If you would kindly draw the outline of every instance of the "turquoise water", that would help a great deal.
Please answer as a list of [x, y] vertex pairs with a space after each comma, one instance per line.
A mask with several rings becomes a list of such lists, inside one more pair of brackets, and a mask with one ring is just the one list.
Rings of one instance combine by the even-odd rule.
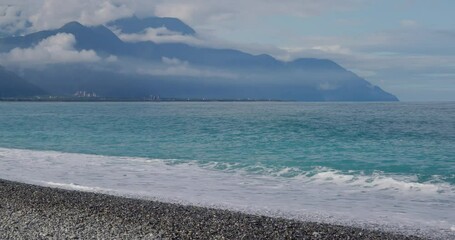
[[350, 103], [346, 104], [264, 103], [35, 103], [0, 103], [0, 147], [32, 149], [119, 156], [127, 156], [169, 159], [196, 160], [202, 163], [217, 162], [220, 168], [227, 167], [222, 163], [239, 164], [234, 167], [245, 168], [255, 172], [258, 165], [264, 167], [278, 171], [287, 167], [296, 168], [296, 175], [300, 171], [309, 171], [317, 167], [326, 167], [342, 171], [369, 174], [379, 171], [385, 174], [404, 175], [415, 175], [418, 182], [439, 181], [455, 184], [455, 103], [439, 104], [383, 104], [379, 103], [367, 104]]
[[[411, 218], [432, 219], [439, 228], [444, 228], [450, 233], [455, 225], [454, 209], [455, 183], [455, 103], [294, 103], [256, 102], [252, 103], [0, 103], [0, 169], [9, 169], [8, 172], [0, 170], [0, 177], [63, 184], [80, 184], [122, 190], [122, 182], [110, 174], [121, 169], [131, 171], [147, 169], [146, 160], [161, 161], [163, 170], [192, 180], [204, 187], [209, 180], [212, 185], [201, 193], [206, 198], [197, 198], [193, 190], [181, 196], [172, 184], [162, 188], [170, 190], [166, 197], [182, 200], [195, 198], [196, 203], [208, 198], [213, 204], [230, 205], [229, 201], [222, 201], [211, 196], [216, 194], [219, 178], [228, 179], [230, 175], [241, 179], [248, 186], [249, 192], [241, 187], [228, 189], [224, 199], [231, 197], [229, 191], [244, 191], [244, 203], [239, 199], [232, 199], [237, 205], [250, 206], [257, 205], [261, 208], [286, 211], [285, 205], [299, 207], [298, 203], [327, 202], [337, 207], [338, 198], [360, 207], [376, 202], [380, 211], [400, 211]], [[144, 194], [140, 189], [153, 189], [154, 183], [165, 184], [167, 178], [152, 179], [151, 174], [145, 172], [125, 180], [131, 193]], [[280, 194], [280, 201], [270, 206], [266, 204], [254, 204], [245, 196], [253, 192], [260, 195], [270, 181], [284, 184], [276, 193], [270, 190], [270, 194]], [[97, 161], [105, 165], [88, 169], [80, 168], [81, 173], [73, 175], [63, 170], [92, 164]], [[40, 164], [48, 164], [41, 170], [55, 169], [41, 176], [31, 169]], [[114, 165], [132, 159], [143, 159], [144, 164]], [[392, 199], [390, 207], [378, 202], [381, 198]], [[423, 208], [419, 202], [426, 206], [428, 211], [420, 210], [419, 216], [412, 215], [412, 211]], [[60, 158], [73, 159], [74, 163], [58, 163]], [[313, 200], [307, 197], [309, 189], [317, 192]], [[328, 199], [322, 194], [325, 190], [336, 193]], [[95, 174], [100, 176], [92, 181], [82, 180]], [[52, 159], [52, 164], [40, 162], [41, 159]], [[406, 207], [394, 209], [392, 205], [401, 204]], [[88, 172], [97, 170], [86, 176], [81, 172]], [[351, 197], [342, 198], [347, 191]]]

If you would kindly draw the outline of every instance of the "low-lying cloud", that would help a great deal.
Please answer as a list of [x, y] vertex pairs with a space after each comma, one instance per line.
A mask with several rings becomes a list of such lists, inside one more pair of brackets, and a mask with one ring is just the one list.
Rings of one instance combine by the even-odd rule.
[[116, 34], [122, 41], [129, 42], [146, 42], [148, 41], [156, 43], [185, 43], [193, 45], [201, 45], [205, 42], [195, 36], [189, 35], [184, 35], [178, 32], [171, 31], [164, 27], [158, 28], [146, 28], [143, 32], [130, 34], [123, 33], [119, 30], [113, 30]]
[[163, 76], [178, 76], [206, 78], [212, 78], [233, 79], [238, 78], [236, 74], [226, 71], [217, 69], [209, 68], [205, 68], [193, 66], [187, 61], [183, 61], [179, 59], [175, 58], [171, 58], [163, 57], [160, 65], [149, 65], [141, 66], [137, 68], [137, 73], [142, 75]]
[[[455, 31], [451, 25], [438, 29], [439, 24], [431, 25], [427, 23], [428, 17], [399, 16], [394, 19], [395, 12], [381, 13], [375, 21], [381, 22], [381, 17], [389, 19], [383, 24], [366, 26], [374, 21], [364, 21], [365, 17], [356, 18], [355, 10], [370, 11], [363, 6], [390, 6], [390, 4], [368, 0], [285, 0], [281, 1], [245, 0], [222, 1], [206, 0], [184, 1], [180, 0], [2, 0], [0, 4], [0, 32], [15, 34], [48, 29], [57, 28], [70, 21], [78, 21], [85, 25], [97, 25], [136, 14], [140, 17], [155, 16], [178, 17], [197, 30], [197, 36], [184, 36], [172, 32], [164, 28], [148, 29], [142, 33], [128, 34], [116, 32], [121, 39], [128, 42], [149, 41], [158, 43], [177, 42], [207, 47], [239, 49], [254, 54], [266, 53], [283, 60], [288, 61], [302, 57], [329, 58], [391, 92], [398, 94], [403, 99], [416, 99], [420, 94], [430, 92], [434, 85], [443, 86], [447, 89], [453, 89], [455, 85], [453, 74], [455, 68], [452, 63], [455, 57]], [[287, 31], [280, 26], [270, 24], [273, 18], [308, 20], [313, 16], [323, 16], [331, 13], [354, 10], [352, 15], [333, 20], [333, 29], [339, 24], [353, 25], [348, 29], [360, 29], [359, 34], [345, 33], [341, 34], [331, 33], [329, 28], [325, 33], [306, 33], [294, 27]], [[245, 34], [249, 37], [239, 40], [225, 41], [230, 37]], [[413, 83], [421, 83], [420, 93], [409, 89]], [[428, 9], [426, 16], [439, 13], [435, 9]], [[447, 99], [453, 99], [453, 92], [445, 95]], [[281, 41], [266, 41], [280, 36]], [[413, 5], [415, 1], [398, 1]], [[250, 30], [259, 37], [248, 35]], [[324, 19], [329, 20], [337, 17], [334, 15]], [[117, 61], [112, 56], [108, 62]], [[389, 23], [393, 18], [396, 24]], [[432, 96], [441, 96], [437, 92]]]
[[29, 48], [14, 48], [9, 52], [1, 55], [3, 62], [7, 64], [32, 65], [39, 65], [57, 63], [67, 63], [90, 62], [95, 62], [102, 59], [92, 50], [85, 50], [77, 51], [74, 47], [76, 40], [74, 35], [66, 33], [60, 33], [49, 37], [39, 42], [36, 46]]

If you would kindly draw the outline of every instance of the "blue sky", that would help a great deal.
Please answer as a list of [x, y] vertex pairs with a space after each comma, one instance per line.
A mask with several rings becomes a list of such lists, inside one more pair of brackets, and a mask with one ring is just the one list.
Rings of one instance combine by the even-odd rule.
[[58, 27], [68, 21], [75, 20], [87, 25], [98, 25], [117, 18], [134, 15], [143, 16], [168, 16], [180, 18], [193, 27], [198, 33], [198, 39], [189, 41], [216, 47], [232, 47], [252, 53], [267, 53], [285, 61], [303, 57], [329, 58], [386, 90], [395, 94], [403, 101], [455, 101], [455, 40], [455, 1], [447, 0], [424, 1], [420, 0], [298, 0], [232, 0], [228, 1], [210, 0], [87, 0], [83, 1], [67, 0], [3, 0], [0, 4], [0, 26], [3, 31], [14, 31], [24, 29], [28, 32]]

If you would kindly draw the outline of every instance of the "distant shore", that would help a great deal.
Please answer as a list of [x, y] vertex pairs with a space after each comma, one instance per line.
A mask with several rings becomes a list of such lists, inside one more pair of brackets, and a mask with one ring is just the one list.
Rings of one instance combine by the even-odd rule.
[[136, 98], [88, 98], [54, 97], [45, 97], [41, 98], [0, 98], [0, 102], [292, 102], [294, 101], [289, 101], [269, 99], [210, 99], [186, 98], [188, 99], [180, 98], [164, 98], [158, 99]]
[[344, 226], [305, 222], [254, 215], [230, 211], [143, 200], [125, 198], [95, 193], [72, 191], [31, 185], [3, 180], [0, 180], [0, 239], [86, 239], [90, 238], [115, 239], [263, 239], [421, 239], [414, 236], [406, 236], [390, 233]]

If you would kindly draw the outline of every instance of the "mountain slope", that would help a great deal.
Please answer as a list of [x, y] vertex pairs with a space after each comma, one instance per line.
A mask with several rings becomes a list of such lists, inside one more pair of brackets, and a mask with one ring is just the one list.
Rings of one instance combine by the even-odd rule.
[[[232, 99], [243, 98], [312, 101], [398, 101], [396, 97], [363, 79], [330, 60], [309, 58], [298, 59], [291, 62], [282, 62], [268, 55], [254, 55], [231, 49], [217, 49], [191, 46], [183, 43], [164, 43], [144, 42], [130, 43], [121, 41], [117, 36], [104, 26], [87, 27], [75, 22], [71, 22], [58, 29], [39, 32], [20, 37], [11, 37], [0, 39], [0, 52], [7, 52], [16, 47], [28, 48], [57, 33], [69, 33], [74, 35], [77, 42], [75, 47], [77, 50], [88, 49], [94, 50], [101, 56], [115, 55], [121, 60], [112, 67], [99, 66], [96, 70], [96, 64], [61, 67], [61, 65], [49, 66], [39, 71], [25, 71], [27, 79], [54, 94], [71, 94], [77, 90], [81, 90], [105, 92], [105, 96], [125, 95], [136, 97], [145, 97], [151, 94], [175, 98], [215, 98]], [[72, 81], [64, 81], [66, 74]], [[143, 25], [133, 25], [139, 28]]]
[[41, 95], [45, 95], [45, 91], [21, 78], [12, 72], [6, 70], [0, 65], [0, 98], [21, 97], [29, 97]]
[[117, 36], [104, 26], [91, 27], [87, 27], [77, 22], [70, 22], [58, 29], [37, 32], [23, 36], [0, 38], [0, 51], [7, 52], [14, 48], [29, 48], [36, 45], [43, 40], [59, 33], [66, 33], [73, 34], [76, 39], [76, 49], [80, 50], [85, 49], [92, 49], [102, 53], [121, 54], [127, 54], [126, 44], [120, 40]]

